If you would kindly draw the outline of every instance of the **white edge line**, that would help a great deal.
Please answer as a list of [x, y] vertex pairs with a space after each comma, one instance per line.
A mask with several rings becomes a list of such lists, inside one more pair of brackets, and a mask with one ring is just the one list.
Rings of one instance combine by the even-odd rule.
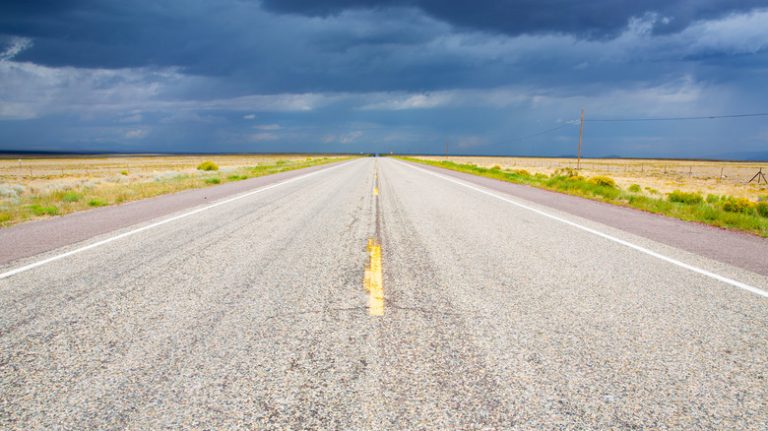
[[236, 201], [270, 189], [274, 188], [297, 181], [322, 172], [325, 172], [342, 167], [354, 161], [350, 161], [336, 166], [329, 167], [283, 181], [265, 186], [252, 191], [243, 193], [227, 199], [215, 202], [200, 208], [168, 218], [159, 221], [91, 244], [71, 250], [67, 252], [19, 267], [0, 274], [0, 279], [4, 279], [12, 276], [69, 256], [83, 252], [138, 233], [175, 221], [206, 211], [210, 209]]
[[397, 161], [410, 168], [422, 171], [429, 174], [498, 199], [524, 209], [606, 239], [672, 264], [750, 292], [768, 298], [768, 291], [764, 290], [680, 261], [649, 249], [632, 243], [577, 223], [515, 201], [504, 197], [483, 188], [477, 187], [413, 165], [403, 162]]

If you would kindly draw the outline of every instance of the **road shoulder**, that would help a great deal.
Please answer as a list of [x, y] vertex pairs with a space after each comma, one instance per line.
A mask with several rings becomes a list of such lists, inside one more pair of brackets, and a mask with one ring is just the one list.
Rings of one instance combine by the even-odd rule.
[[752, 235], [685, 221], [601, 202], [524, 185], [516, 184], [427, 165], [404, 162], [423, 169], [461, 180], [537, 204], [603, 224], [639, 236], [763, 275], [768, 275], [768, 240]]
[[0, 230], [0, 265], [6, 264], [80, 242], [97, 236], [174, 213], [206, 204], [241, 193], [335, 166], [342, 162], [337, 162], [263, 176], [201, 189], [193, 189], [113, 206], [78, 212], [59, 217], [20, 224]]

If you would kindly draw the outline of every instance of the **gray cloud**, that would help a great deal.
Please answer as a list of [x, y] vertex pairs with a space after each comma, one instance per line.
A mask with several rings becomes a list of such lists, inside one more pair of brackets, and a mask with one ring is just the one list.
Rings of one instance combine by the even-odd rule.
[[[374, 2], [352, 0], [343, 2], [256, 1], [111, 1], [67, 0], [52, 2], [3, 2], [0, 6], [0, 144], [0, 148], [84, 148], [152, 150], [332, 150], [345, 151], [386, 150], [441, 151], [445, 141], [469, 152], [563, 154], [570, 151], [573, 131], [567, 128], [520, 143], [515, 138], [573, 120], [582, 105], [590, 115], [636, 116], [691, 115], [761, 110], [768, 91], [763, 73], [768, 64], [768, 10], [752, 8], [758, 3], [709, 1], [637, 2], [477, 2], [400, 1]], [[758, 123], [722, 123], [719, 127], [686, 125], [684, 133], [669, 126], [654, 127], [655, 136], [635, 127], [590, 126], [591, 152], [648, 155], [691, 151], [716, 152], [723, 137], [738, 137], [748, 149], [764, 147], [768, 131]], [[660, 147], [665, 135], [678, 146]]]
[[552, 0], [480, 0], [472, 1], [414, 0], [264, 0], [264, 4], [269, 10], [313, 16], [327, 16], [351, 9], [370, 9], [379, 10], [397, 7], [415, 7], [433, 17], [456, 26], [511, 35], [550, 33], [570, 34], [582, 37], [603, 37], [615, 35], [625, 27], [630, 19], [652, 13], [665, 17], [662, 24], [656, 29], [661, 32], [678, 31], [698, 20], [718, 18], [731, 13], [748, 11], [754, 8], [767, 6], [764, 1], [752, 0], [731, 1], [727, 0], [680, 0], [676, 1], [658, 0], [635, 1], [631, 0], [592, 1]]

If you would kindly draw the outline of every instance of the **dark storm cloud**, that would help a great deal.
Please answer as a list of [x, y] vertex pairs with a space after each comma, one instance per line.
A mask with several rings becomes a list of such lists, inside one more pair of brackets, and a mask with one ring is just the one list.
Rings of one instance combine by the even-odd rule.
[[[19, 54], [15, 59], [53, 67], [70, 66], [90, 68], [179, 67], [189, 74], [225, 77], [212, 91], [217, 95], [247, 92], [269, 93], [303, 91], [364, 91], [415, 88], [425, 89], [446, 86], [462, 68], [461, 63], [444, 77], [432, 72], [435, 67], [454, 66], [454, 61], [432, 52], [427, 58], [410, 58], [407, 48], [424, 44], [448, 29], [444, 25], [409, 11], [390, 11], [384, 17], [367, 14], [321, 21], [284, 17], [263, 11], [259, 3], [230, 0], [218, 2], [192, 1], [97, 1], [81, 0], [49, 3], [3, 2], [0, 6], [0, 34], [30, 38], [35, 44]], [[434, 79], [425, 80], [422, 72], [431, 74]], [[408, 75], [399, 74], [409, 68]]]
[[197, 62], [215, 62], [221, 50], [210, 51], [208, 59], [195, 60], [195, 54], [200, 54], [214, 44], [223, 40], [226, 30], [216, 19], [215, 9], [191, 2], [109, 1], [86, 0], [3, 2], [0, 6], [0, 32], [35, 39], [35, 48], [24, 53], [20, 58], [41, 64], [59, 66], [103, 67], [110, 68], [155, 65], [185, 65], [194, 67]]
[[[684, 28], [693, 20], [733, 13], [758, 3], [751, 0], [738, 2], [717, 0], [651, 1], [466, 1], [462, 2], [403, 0], [379, 1], [362, 0], [328, 1], [268, 0], [263, 4], [267, 11], [292, 13], [287, 15], [265, 13], [260, 2], [232, 0], [210, 2], [199, 0], [137, 0], [129, 2], [113, 0], [77, 0], [43, 1], [6, 1], [0, 4], [0, 34], [27, 37], [34, 42], [15, 59], [53, 67], [70, 66], [89, 68], [177, 67], [187, 74], [221, 78], [196, 89], [200, 97], [260, 93], [337, 91], [429, 91], [454, 88], [489, 88], [513, 84], [530, 84], [562, 87], [562, 71], [572, 69], [585, 61], [574, 58], [565, 45], [535, 47], [543, 42], [531, 38], [519, 47], [493, 34], [500, 32], [509, 35], [552, 33], [573, 37], [571, 44], [586, 36], [617, 37], [631, 25], [631, 19], [652, 21], [651, 32]], [[578, 68], [569, 80], [590, 80], [604, 83], [634, 81], [648, 75], [649, 70], [662, 71], [667, 65], [637, 64], [615, 74], [616, 64], [608, 64], [603, 70]], [[486, 31], [453, 41], [450, 36], [462, 34], [450, 26], [455, 25]], [[692, 58], [698, 62], [723, 55], [716, 51]], [[322, 19], [301, 18], [305, 15], [326, 17]]]
[[425, 0], [264, 0], [265, 8], [274, 11], [319, 16], [333, 14], [348, 9], [382, 9], [394, 7], [416, 7], [436, 18], [458, 26], [513, 35], [529, 33], [564, 33], [590, 37], [602, 37], [615, 34], [625, 27], [630, 19], [648, 13], [656, 13], [668, 19], [655, 30], [662, 32], [680, 30], [696, 20], [716, 18], [729, 13], [745, 11], [766, 5], [765, 0], [684, 0], [680, 1], [658, 0], [588, 0], [584, 1], [562, 0], [485, 0], [463, 1]]

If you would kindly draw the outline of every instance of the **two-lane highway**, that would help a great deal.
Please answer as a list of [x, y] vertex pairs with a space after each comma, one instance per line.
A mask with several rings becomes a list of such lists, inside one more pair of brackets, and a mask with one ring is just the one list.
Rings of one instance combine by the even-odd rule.
[[768, 427], [768, 297], [768, 276], [758, 273], [397, 160], [370, 157], [336, 165], [227, 198], [16, 261], [0, 268], [0, 321], [0, 428], [5, 429], [640, 429], [762, 429]]

